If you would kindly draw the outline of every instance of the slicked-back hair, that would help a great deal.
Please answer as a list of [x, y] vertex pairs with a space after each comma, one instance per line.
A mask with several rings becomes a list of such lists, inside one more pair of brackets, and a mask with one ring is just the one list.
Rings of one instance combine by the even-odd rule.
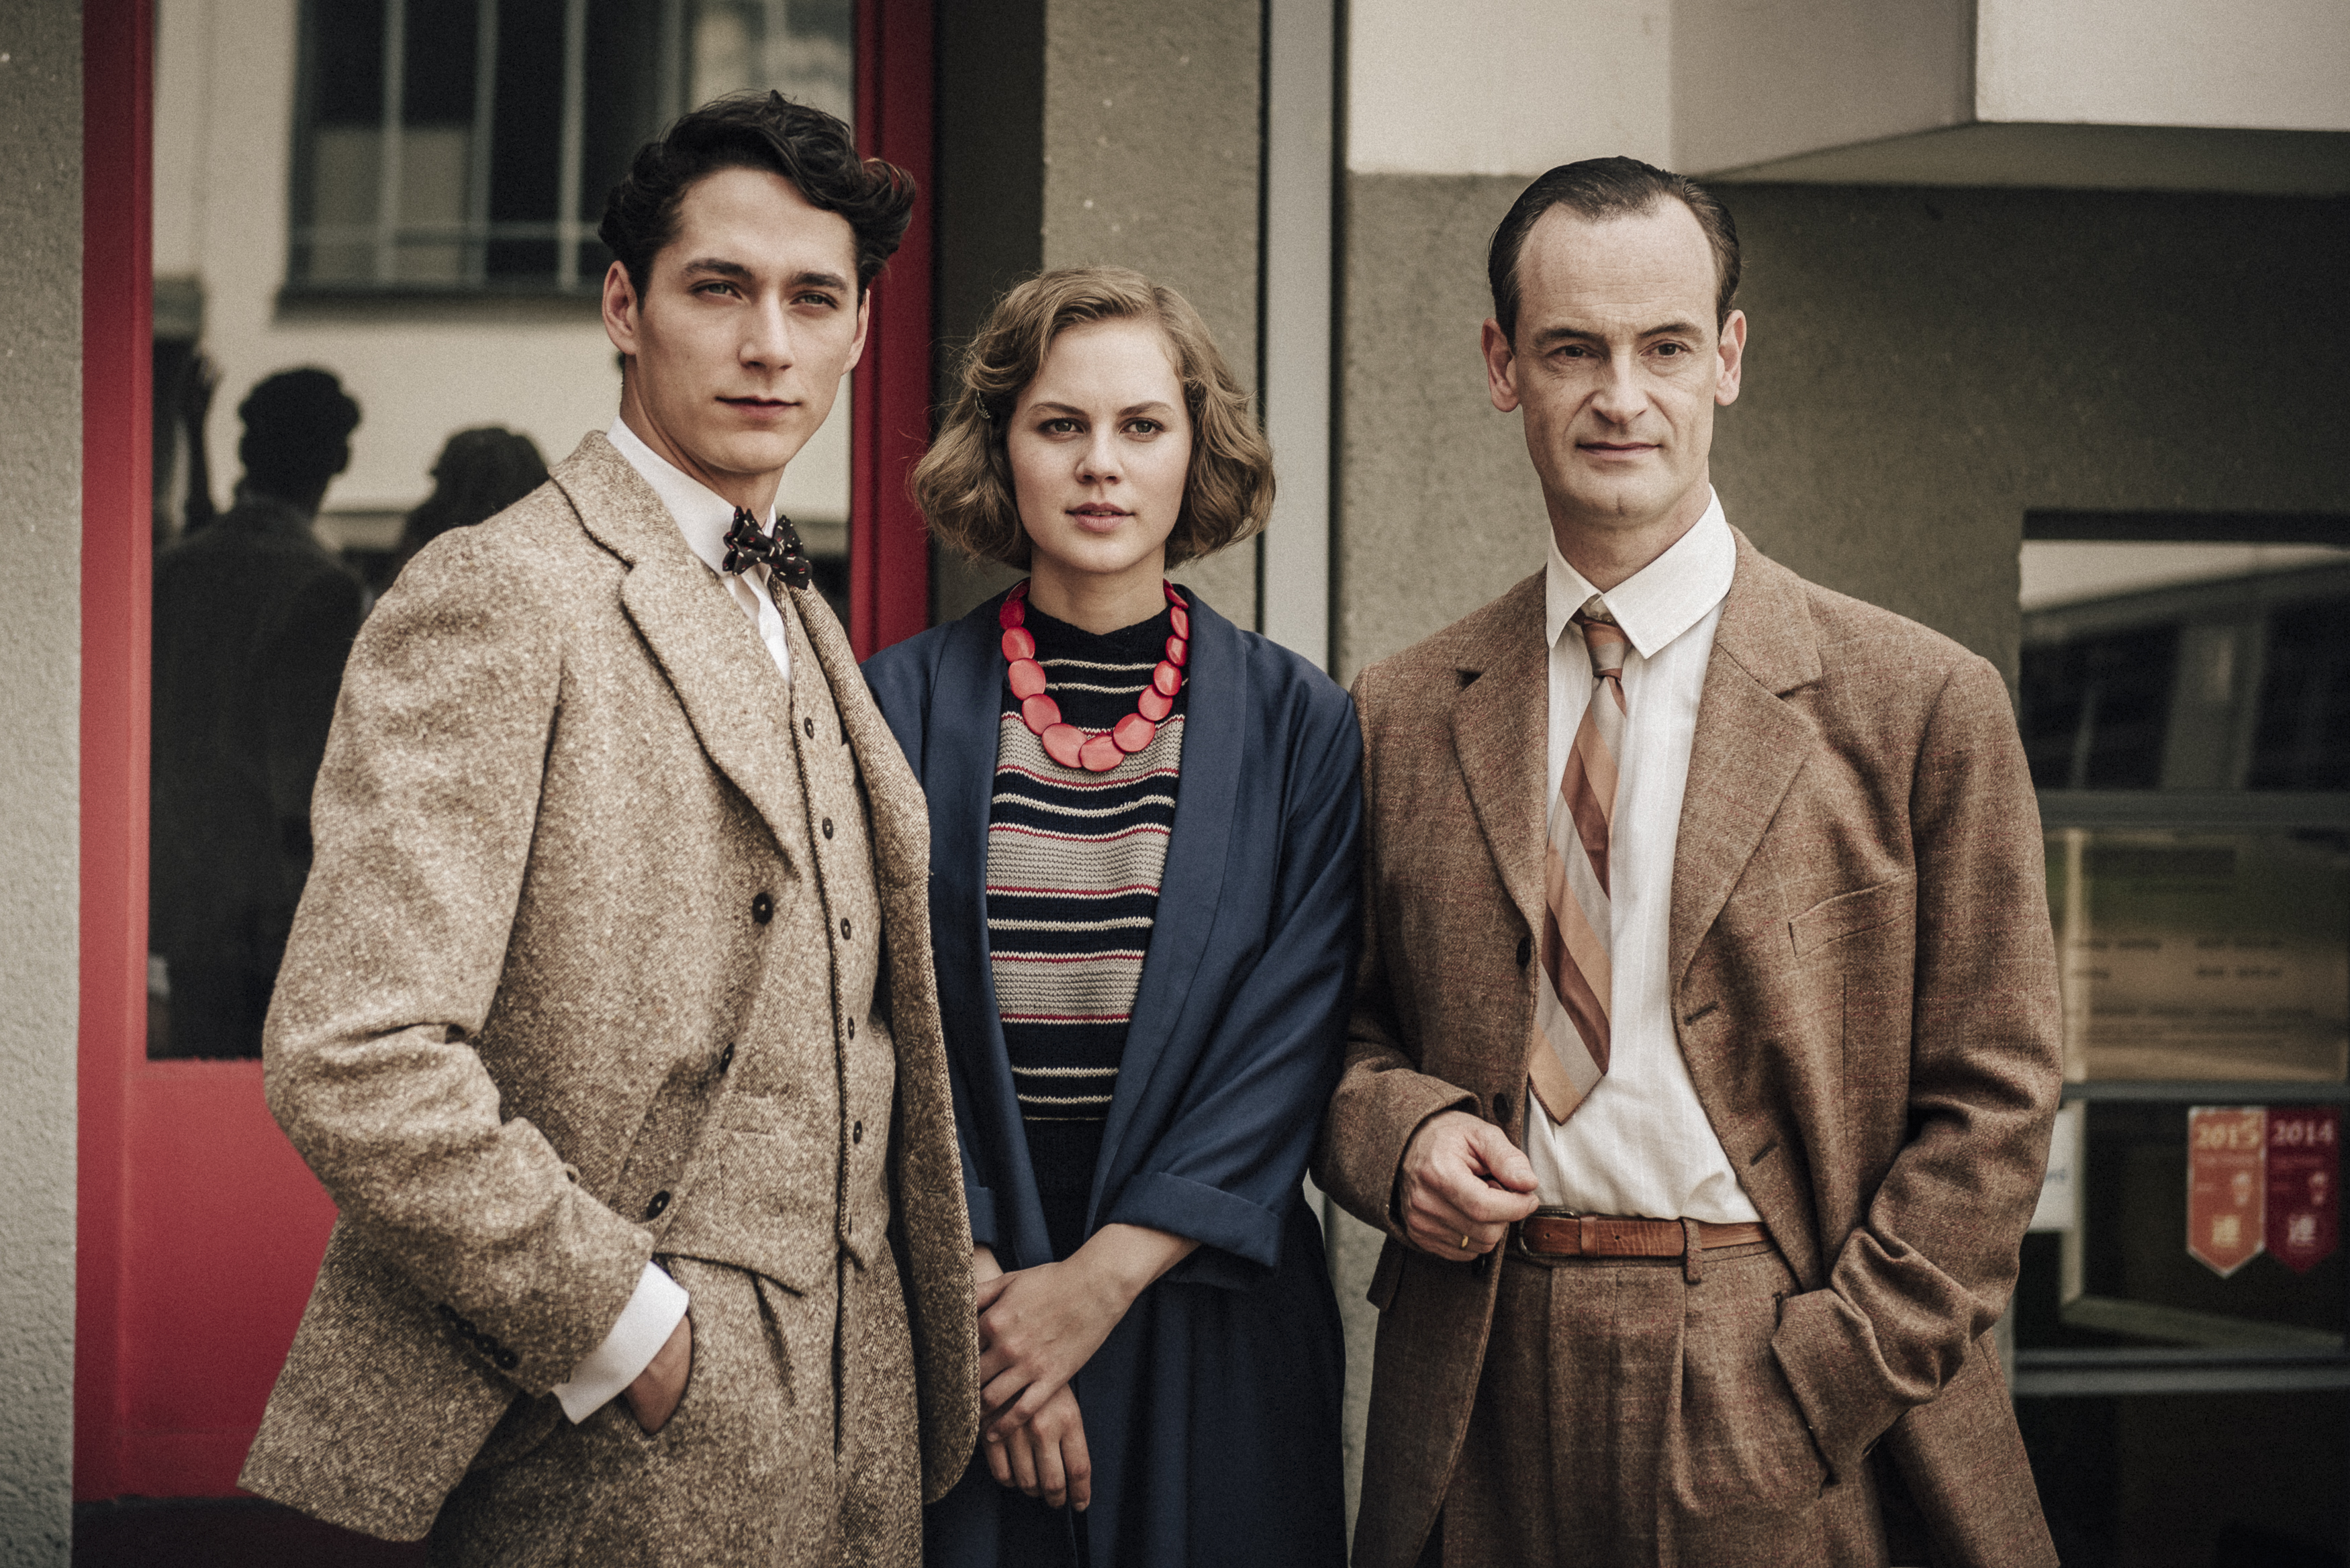
[[1158, 327], [1169, 345], [1191, 425], [1191, 449], [1181, 510], [1166, 545], [1170, 567], [1211, 554], [1261, 531], [1269, 514], [1274, 489], [1271, 450], [1249, 407], [1248, 395], [1234, 378], [1195, 307], [1179, 293], [1127, 268], [1101, 266], [1055, 270], [1017, 285], [999, 299], [963, 357], [957, 386], [931, 447], [911, 475], [910, 488], [935, 536], [970, 556], [1024, 568], [1030, 562], [1030, 543], [1020, 520], [1005, 440], [1022, 396], [1037, 378], [1053, 341], [1068, 327], [1106, 321], [1139, 319]]
[[1733, 306], [1741, 271], [1739, 239], [1731, 215], [1720, 200], [1691, 180], [1627, 157], [1608, 157], [1553, 167], [1526, 187], [1497, 228], [1489, 249], [1488, 272], [1496, 323], [1513, 342], [1520, 305], [1518, 265], [1526, 238], [1537, 222], [1554, 207], [1564, 207], [1586, 221], [1640, 215], [1667, 199], [1682, 202], [1697, 220], [1712, 251], [1717, 280], [1717, 327], [1725, 324]]
[[608, 194], [598, 235], [625, 268], [639, 298], [648, 291], [654, 257], [675, 237], [683, 196], [694, 183], [712, 173], [733, 167], [768, 171], [788, 179], [813, 207], [844, 217], [855, 235], [857, 281], [860, 296], [903, 240], [917, 191], [911, 174], [881, 160], [858, 157], [850, 129], [837, 118], [771, 91], [737, 93], [718, 99], [685, 115], [638, 151], [626, 176]]

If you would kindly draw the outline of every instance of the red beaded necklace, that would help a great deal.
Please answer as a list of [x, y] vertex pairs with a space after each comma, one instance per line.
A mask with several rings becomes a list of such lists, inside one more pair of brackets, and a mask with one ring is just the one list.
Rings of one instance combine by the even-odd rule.
[[1002, 652], [1009, 663], [1009, 685], [1021, 702], [1021, 716], [1027, 729], [1037, 737], [1048, 756], [1064, 767], [1104, 774], [1117, 767], [1125, 756], [1149, 746], [1187, 677], [1189, 630], [1188, 605], [1172, 585], [1162, 581], [1172, 627], [1164, 655], [1138, 700], [1137, 710], [1106, 731], [1090, 733], [1062, 720], [1058, 704], [1046, 693], [1047, 677], [1035, 657], [1035, 639], [1024, 627], [1029, 581], [1014, 586], [999, 612]]

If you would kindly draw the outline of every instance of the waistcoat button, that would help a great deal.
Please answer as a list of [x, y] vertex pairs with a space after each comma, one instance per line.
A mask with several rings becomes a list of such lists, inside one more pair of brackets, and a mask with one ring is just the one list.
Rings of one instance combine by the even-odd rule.
[[804, 718], [803, 724], [804, 734], [812, 740], [814, 732], [814, 722], [812, 716]]
[[844, 917], [840, 921], [840, 930], [843, 940], [849, 940], [851, 936], [851, 923], [848, 918]]
[[847, 1036], [852, 1041], [857, 1037], [857, 1023], [853, 1017], [847, 1021]]
[[665, 1210], [670, 1204], [671, 1195], [666, 1189], [656, 1193], [648, 1204], [645, 1216], [648, 1220], [658, 1219]]
[[731, 1065], [735, 1054], [735, 1046], [730, 1043], [723, 1051], [718, 1062], [719, 1071], [723, 1074], [731, 1069]]
[[861, 1120], [855, 1123], [852, 1129], [852, 1144], [861, 1144], [863, 1128]]
[[775, 910], [772, 898], [764, 891], [754, 896], [751, 907], [752, 917], [755, 923], [764, 925], [769, 922]]
[[834, 836], [835, 830], [832, 819], [827, 817], [822, 820], [821, 826], [821, 831], [825, 838], [829, 839]]

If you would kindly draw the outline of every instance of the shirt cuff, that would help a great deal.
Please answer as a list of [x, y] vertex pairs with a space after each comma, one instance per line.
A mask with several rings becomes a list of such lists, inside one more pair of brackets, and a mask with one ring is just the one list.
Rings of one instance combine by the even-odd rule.
[[687, 1313], [690, 1295], [657, 1265], [648, 1262], [626, 1307], [603, 1343], [575, 1367], [570, 1379], [552, 1388], [569, 1421], [577, 1424], [619, 1394], [647, 1368]]

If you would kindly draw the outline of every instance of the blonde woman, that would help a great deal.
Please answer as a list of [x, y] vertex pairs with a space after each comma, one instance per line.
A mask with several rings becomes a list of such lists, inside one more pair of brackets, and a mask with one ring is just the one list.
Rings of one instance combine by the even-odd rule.
[[1258, 531], [1272, 502], [1271, 453], [1196, 310], [1179, 295], [1123, 268], [1052, 272], [1011, 290], [972, 344], [941, 434], [913, 478], [917, 497], [941, 542], [1030, 575], [968, 616], [877, 655], [864, 669], [931, 801], [932, 933], [972, 1226], [985, 1419], [972, 1470], [926, 1520], [927, 1561], [950, 1565], [1341, 1564], [1344, 1553], [1338, 1429], [1343, 1352], [1317, 1226], [1299, 1190], [1311, 1141], [1338, 1070], [1358, 909], [1359, 736], [1347, 696], [1306, 661], [1228, 621], [1166, 572]]

